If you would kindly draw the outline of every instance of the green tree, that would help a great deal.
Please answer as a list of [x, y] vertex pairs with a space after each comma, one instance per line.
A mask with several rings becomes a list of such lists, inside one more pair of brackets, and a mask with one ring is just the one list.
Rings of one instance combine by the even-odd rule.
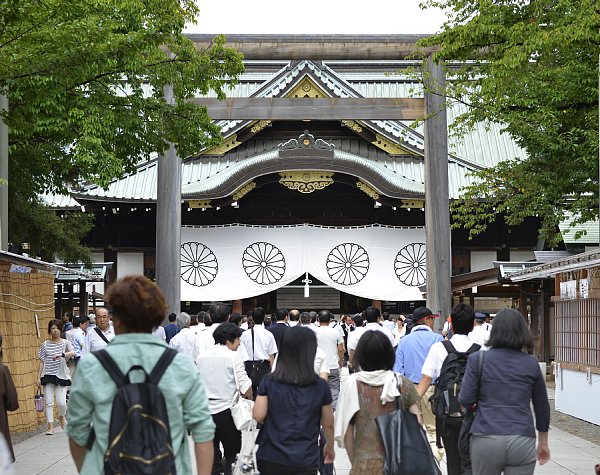
[[474, 184], [462, 190], [461, 199], [452, 204], [454, 226], [468, 228], [471, 235], [478, 234], [501, 213], [509, 225], [519, 224], [526, 216], [538, 216], [543, 220], [539, 235], [554, 244], [561, 240], [557, 232], [557, 225], [567, 211], [573, 214], [576, 222], [585, 222], [598, 216], [598, 71], [600, 11], [597, 0], [426, 0], [424, 6], [442, 7], [448, 11], [448, 19], [441, 32], [422, 41], [422, 45], [439, 46], [436, 56], [447, 61], [449, 81], [445, 93], [451, 100], [463, 101], [469, 105], [468, 112], [458, 117], [453, 132], [459, 135], [478, 122], [502, 123], [505, 129], [528, 154], [526, 161], [513, 160], [474, 174], [477, 178]]
[[[5, 119], [10, 131], [9, 140], [10, 239], [14, 242], [28, 241], [37, 254], [48, 255], [49, 243], [66, 226], [35, 226], [32, 222], [47, 223], [56, 221], [44, 216], [36, 196], [45, 192], [59, 193], [78, 188], [85, 181], [105, 186], [110, 180], [134, 169], [137, 163], [164, 149], [166, 140], [175, 143], [180, 156], [186, 156], [220, 141], [220, 130], [211, 121], [204, 108], [187, 101], [196, 94], [214, 91], [221, 99], [228, 84], [234, 84], [243, 67], [241, 54], [226, 46], [224, 37], [217, 37], [209, 49], [199, 51], [182, 32], [186, 23], [193, 23], [200, 12], [191, 0], [16, 0], [0, 3], [0, 93], [8, 94], [10, 107]], [[63, 258], [76, 259], [88, 256], [85, 249], [76, 244], [89, 226], [89, 217], [76, 226], [74, 216], [62, 221], [78, 232], [61, 233], [68, 244], [54, 244], [52, 250]], [[163, 96], [163, 87], [173, 85], [174, 104], [167, 104]], [[45, 232], [51, 228], [54, 234]]]

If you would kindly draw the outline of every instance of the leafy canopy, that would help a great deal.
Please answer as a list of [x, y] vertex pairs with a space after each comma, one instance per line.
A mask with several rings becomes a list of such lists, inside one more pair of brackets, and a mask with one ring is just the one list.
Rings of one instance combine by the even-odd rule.
[[[181, 33], [186, 23], [194, 23], [199, 12], [194, 2], [189, 0], [16, 0], [0, 3], [0, 93], [8, 94], [10, 110], [5, 119], [9, 127], [9, 187], [11, 198], [9, 237], [14, 242], [31, 241], [33, 254], [44, 254], [44, 227], [37, 229], [42, 235], [36, 235], [19, 225], [19, 220], [27, 214], [21, 206], [35, 206], [36, 194], [46, 192], [65, 192], [67, 187], [76, 188], [84, 181], [105, 186], [114, 178], [133, 170], [137, 162], [165, 149], [165, 141], [175, 142], [180, 156], [186, 156], [220, 141], [219, 129], [211, 121], [204, 108], [187, 101], [197, 93], [215, 92], [218, 97], [224, 97], [224, 87], [235, 82], [243, 67], [240, 54], [225, 46], [225, 38], [217, 37], [209, 49], [200, 51]], [[174, 103], [169, 105], [163, 96], [165, 85], [173, 85]]]
[[474, 184], [463, 189], [461, 199], [452, 204], [454, 226], [468, 228], [471, 236], [480, 232], [502, 212], [508, 225], [520, 224], [527, 216], [538, 216], [543, 220], [539, 236], [555, 244], [560, 240], [556, 226], [567, 210], [576, 216], [576, 222], [585, 222], [598, 216], [598, 66], [600, 15], [597, 0], [426, 0], [423, 5], [448, 9], [448, 19], [441, 32], [422, 41], [422, 45], [438, 45], [436, 56], [447, 61], [449, 70], [446, 95], [453, 100], [465, 101], [470, 107], [454, 124], [454, 133], [461, 134], [478, 122], [502, 123], [505, 129], [528, 154], [528, 160], [503, 162], [494, 168], [474, 173], [477, 179]]

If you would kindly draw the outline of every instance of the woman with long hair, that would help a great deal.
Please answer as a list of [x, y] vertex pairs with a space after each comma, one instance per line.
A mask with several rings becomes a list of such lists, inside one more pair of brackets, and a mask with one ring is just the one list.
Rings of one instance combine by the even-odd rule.
[[325, 434], [326, 442], [324, 449], [325, 463], [333, 463], [335, 455], [333, 445], [333, 424], [332, 397], [328, 384], [315, 373], [314, 366], [317, 343], [315, 331], [299, 326], [289, 328], [282, 337], [276, 369], [264, 377], [259, 386], [253, 412], [254, 419], [264, 424], [260, 431], [257, 441], [259, 448], [257, 453], [258, 467], [261, 475], [316, 475], [319, 462], [318, 438], [321, 425]]
[[[490, 348], [483, 356], [481, 375], [478, 379], [479, 353], [473, 353], [469, 357], [458, 401], [465, 407], [477, 406], [470, 432], [470, 455], [474, 475], [492, 475], [504, 473], [527, 475], [534, 473], [536, 458], [544, 465], [549, 459], [548, 434], [550, 411], [545, 382], [536, 358], [524, 351], [533, 348], [533, 339], [525, 319], [518, 310], [506, 308], [500, 311], [495, 317], [488, 342]], [[530, 406], [532, 402], [535, 415], [535, 426]], [[536, 450], [536, 428], [538, 437]]]
[[358, 371], [346, 377], [338, 402], [335, 420], [335, 439], [341, 447], [345, 446], [352, 465], [350, 475], [379, 475], [383, 474], [384, 448], [375, 421], [376, 417], [397, 410], [396, 398], [401, 395], [403, 407], [420, 418], [420, 411], [417, 405], [419, 398], [413, 383], [403, 376], [398, 375], [392, 371], [395, 360], [395, 354], [391, 343], [384, 333], [377, 331], [367, 331], [361, 337], [357, 345], [351, 364]]
[[55, 397], [58, 408], [59, 421], [63, 430], [66, 424], [67, 402], [66, 397], [68, 388], [71, 384], [71, 376], [67, 364], [67, 359], [75, 357], [75, 353], [72, 344], [67, 340], [60, 337], [63, 329], [62, 321], [53, 318], [48, 324], [48, 333], [50, 338], [43, 342], [37, 355], [40, 360], [38, 373], [37, 386], [44, 386], [44, 396], [46, 407], [47, 430], [45, 435], [54, 435], [54, 405]]

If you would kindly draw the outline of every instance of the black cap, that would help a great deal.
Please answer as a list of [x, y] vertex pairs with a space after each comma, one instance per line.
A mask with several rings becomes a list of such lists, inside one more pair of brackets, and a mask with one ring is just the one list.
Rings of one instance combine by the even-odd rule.
[[428, 308], [424, 307], [419, 307], [413, 311], [412, 318], [415, 323], [424, 318], [429, 317], [436, 318], [440, 316], [438, 315], [434, 315], [432, 311]]

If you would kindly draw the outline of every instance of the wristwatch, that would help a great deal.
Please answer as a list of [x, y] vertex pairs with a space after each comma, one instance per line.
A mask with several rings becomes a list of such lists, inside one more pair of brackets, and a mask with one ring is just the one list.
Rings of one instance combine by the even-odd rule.
[[60, 355], [64, 358], [65, 358], [65, 354], [64, 352]]

